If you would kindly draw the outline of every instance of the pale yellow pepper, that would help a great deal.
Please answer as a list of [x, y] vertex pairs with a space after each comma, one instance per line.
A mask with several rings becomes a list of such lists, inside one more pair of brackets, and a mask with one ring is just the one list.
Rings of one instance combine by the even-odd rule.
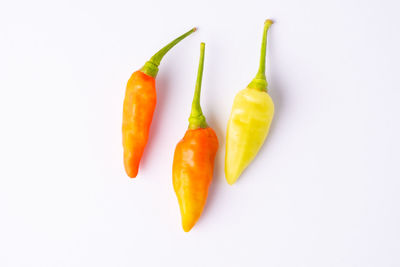
[[265, 67], [266, 45], [267, 33], [269, 28], [273, 22], [270, 20], [265, 20], [259, 70], [256, 76], [246, 89], [240, 91], [235, 97], [227, 129], [225, 163], [225, 174], [227, 182], [231, 185], [235, 183], [243, 171], [251, 162], [255, 157], [263, 144], [268, 134], [270, 126], [274, 113], [274, 104], [271, 98], [267, 92], [267, 83], [265, 73]]

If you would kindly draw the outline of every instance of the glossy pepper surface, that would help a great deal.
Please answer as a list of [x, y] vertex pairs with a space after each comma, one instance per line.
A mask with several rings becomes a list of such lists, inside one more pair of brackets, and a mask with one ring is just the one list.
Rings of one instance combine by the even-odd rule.
[[182, 140], [177, 144], [174, 155], [172, 176], [173, 174], [173, 186], [179, 203], [182, 221], [183, 230], [186, 232], [190, 231], [199, 218], [206, 203], [208, 193], [208, 189], [212, 181], [215, 157], [218, 147], [218, 139], [213, 129], [208, 126], [200, 106], [200, 94], [202, 77], [204, 62], [204, 53], [205, 45], [201, 42], [201, 50], [198, 74], [191, 112], [189, 119], [189, 126]]
[[255, 157], [267, 137], [272, 119], [274, 114], [274, 104], [271, 98], [267, 92], [267, 83], [265, 73], [265, 62], [267, 37], [267, 33], [269, 28], [273, 22], [267, 19], [264, 26], [259, 69], [257, 75], [246, 88], [238, 93], [235, 97], [230, 117], [227, 128], [225, 161], [225, 174], [227, 182], [231, 185], [235, 183], [243, 171], [251, 162]]
[[158, 72], [158, 67], [164, 55], [173, 47], [183, 39], [195, 31], [197, 29], [194, 28], [174, 40], [159, 51], [139, 70], [133, 73], [128, 81], [123, 106], [123, 114], [122, 135], [124, 154], [124, 164], [127, 175], [132, 178], [136, 177], [138, 172], [139, 164], [148, 140], [149, 132], [156, 104], [156, 88], [155, 79]]

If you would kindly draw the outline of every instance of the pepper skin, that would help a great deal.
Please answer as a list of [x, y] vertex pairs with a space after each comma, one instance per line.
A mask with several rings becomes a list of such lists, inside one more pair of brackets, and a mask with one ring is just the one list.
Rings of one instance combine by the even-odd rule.
[[208, 189], [212, 181], [215, 155], [218, 149], [218, 139], [213, 129], [208, 126], [200, 106], [200, 95], [202, 75], [204, 63], [204, 53], [205, 45], [201, 42], [201, 50], [199, 67], [195, 93], [192, 105], [191, 114], [189, 120], [189, 126], [182, 140], [177, 144], [174, 155], [172, 176], [173, 174], [173, 186], [179, 203], [182, 220], [182, 226], [184, 231], [189, 232], [199, 218], [206, 203], [208, 193]]
[[137, 176], [139, 166], [142, 155], [148, 140], [149, 132], [156, 104], [156, 92], [155, 79], [158, 72], [158, 67], [163, 57], [169, 50], [186, 37], [196, 31], [196, 27], [177, 38], [157, 52], [141, 69], [133, 73], [127, 84], [123, 107], [123, 114], [122, 135], [124, 154], [124, 164], [127, 175], [132, 178]]
[[225, 174], [227, 182], [231, 185], [235, 183], [243, 171], [251, 162], [255, 157], [267, 137], [274, 113], [274, 105], [272, 100], [267, 91], [267, 83], [265, 73], [265, 63], [266, 47], [267, 31], [273, 22], [267, 19], [264, 26], [263, 38], [261, 50], [260, 65], [257, 75], [248, 86], [247, 88], [239, 92], [235, 97], [230, 117], [227, 128], [226, 143], [225, 166]]

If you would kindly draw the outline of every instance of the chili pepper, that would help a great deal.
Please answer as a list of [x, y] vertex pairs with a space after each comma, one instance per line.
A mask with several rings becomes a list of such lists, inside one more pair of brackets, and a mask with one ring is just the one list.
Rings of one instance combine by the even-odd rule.
[[265, 69], [266, 46], [267, 40], [267, 33], [269, 28], [273, 22], [266, 19], [264, 27], [259, 68], [258, 72], [246, 89], [240, 91], [235, 97], [227, 128], [225, 163], [225, 174], [227, 182], [231, 185], [236, 182], [243, 171], [251, 162], [255, 157], [267, 137], [274, 112], [274, 105], [272, 100], [267, 91], [268, 84], [266, 80]]
[[208, 126], [200, 105], [200, 95], [204, 61], [204, 56], [205, 44], [201, 42], [200, 49], [200, 59], [196, 84], [189, 122], [189, 126], [182, 140], [177, 144], [174, 155], [173, 166], [173, 185], [179, 203], [182, 220], [182, 227], [185, 232], [189, 232], [199, 218], [205, 205], [208, 193], [208, 189], [213, 177], [214, 160], [218, 147], [218, 139], [213, 129]]
[[144, 150], [148, 140], [149, 132], [156, 104], [156, 94], [155, 79], [158, 72], [158, 67], [162, 59], [167, 52], [178, 43], [197, 29], [194, 28], [172, 41], [160, 50], [139, 70], [133, 73], [127, 84], [123, 108], [123, 117], [122, 134], [124, 153], [124, 164], [127, 175], [132, 178], [137, 176], [140, 161]]

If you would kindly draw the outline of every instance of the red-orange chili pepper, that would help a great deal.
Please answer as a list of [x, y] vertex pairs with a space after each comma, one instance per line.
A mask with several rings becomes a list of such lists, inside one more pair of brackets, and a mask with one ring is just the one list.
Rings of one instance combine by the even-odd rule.
[[124, 164], [127, 175], [132, 178], [137, 176], [139, 165], [143, 152], [148, 140], [149, 132], [156, 104], [156, 96], [155, 79], [158, 72], [158, 67], [163, 57], [169, 50], [186, 37], [197, 30], [194, 28], [177, 38], [157, 52], [141, 69], [133, 73], [127, 84], [125, 97], [123, 107], [123, 115], [122, 136], [124, 152]]
[[201, 47], [200, 60], [196, 85], [189, 122], [189, 126], [183, 138], [177, 145], [175, 151], [173, 165], [173, 186], [179, 202], [182, 220], [182, 227], [185, 232], [189, 232], [199, 218], [205, 205], [208, 193], [208, 189], [213, 177], [214, 160], [218, 147], [218, 139], [213, 129], [208, 127], [200, 105], [200, 95], [204, 61], [204, 56], [205, 44], [201, 42]]

